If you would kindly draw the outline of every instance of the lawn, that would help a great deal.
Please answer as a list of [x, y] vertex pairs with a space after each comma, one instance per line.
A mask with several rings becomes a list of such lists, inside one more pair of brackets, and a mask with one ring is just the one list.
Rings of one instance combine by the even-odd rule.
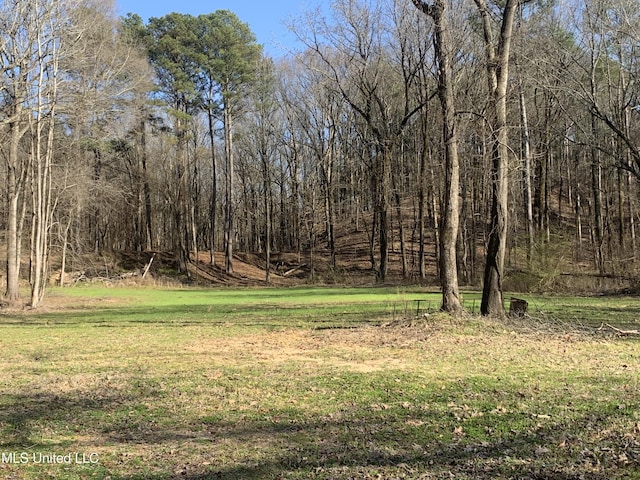
[[[636, 329], [640, 298], [528, 298], [535, 319], [498, 321], [469, 316], [458, 321], [436, 313], [439, 295], [415, 288], [177, 289], [127, 289], [87, 287], [51, 291], [46, 308], [36, 312], [4, 312], [0, 317], [0, 477], [7, 479], [335, 479], [530, 478], [573, 479], [640, 478], [639, 344], [636, 340], [596, 328], [604, 322]], [[477, 294], [465, 294], [468, 309], [476, 308]]]

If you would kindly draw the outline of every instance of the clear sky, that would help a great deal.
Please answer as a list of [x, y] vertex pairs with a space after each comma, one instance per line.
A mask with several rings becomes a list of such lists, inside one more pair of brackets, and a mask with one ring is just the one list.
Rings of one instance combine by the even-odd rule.
[[286, 26], [287, 21], [300, 16], [311, 2], [302, 0], [281, 0], [271, 1], [247, 0], [116, 0], [116, 6], [119, 15], [124, 15], [130, 12], [140, 15], [145, 22], [151, 17], [161, 17], [169, 13], [175, 12], [195, 15], [211, 13], [217, 10], [229, 10], [235, 13], [240, 20], [248, 24], [256, 36], [258, 43], [263, 44], [267, 53], [275, 58], [283, 56], [289, 48], [295, 48], [295, 38], [288, 30]]

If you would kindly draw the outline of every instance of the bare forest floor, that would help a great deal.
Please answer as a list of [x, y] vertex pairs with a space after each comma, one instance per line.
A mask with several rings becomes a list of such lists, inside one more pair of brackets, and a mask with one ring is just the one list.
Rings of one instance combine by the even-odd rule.
[[[201, 251], [193, 255], [187, 271], [180, 270], [175, 256], [169, 252], [135, 252], [125, 251], [83, 255], [71, 261], [65, 272], [65, 285], [88, 282], [93, 283], [153, 285], [162, 286], [175, 284], [201, 286], [225, 286], [234, 287], [320, 285], [370, 285], [378, 283], [375, 269], [372, 264], [369, 242], [365, 232], [346, 232], [337, 238], [336, 263], [333, 269], [330, 263], [330, 252], [325, 242], [312, 251], [290, 252], [273, 252], [271, 256], [269, 282], [266, 275], [267, 265], [264, 253], [236, 252], [233, 261], [233, 274], [225, 273], [223, 252], [215, 252], [213, 266], [209, 251]], [[505, 291], [525, 293], [600, 294], [636, 293], [640, 285], [638, 267], [633, 264], [613, 265], [612, 272], [603, 275], [594, 270], [590, 252], [586, 250], [579, 255], [571, 254], [570, 247], [562, 236], [555, 236], [551, 242], [536, 246], [536, 259], [528, 266], [520, 248], [509, 249], [506, 264]], [[438, 286], [435, 248], [432, 242], [426, 245], [426, 275], [421, 279], [418, 272], [418, 243], [410, 241], [405, 242], [405, 269], [404, 273], [400, 241], [395, 237], [389, 255], [389, 268], [384, 284]], [[459, 269], [460, 285], [480, 289], [483, 264], [483, 252], [477, 247], [475, 265], [469, 270]], [[53, 258], [50, 285], [60, 285], [60, 263]], [[379, 260], [379, 252], [374, 248], [374, 262]], [[29, 271], [26, 261], [23, 271]]]
[[[175, 283], [209, 286], [257, 286], [266, 285], [266, 256], [264, 252], [246, 252], [235, 250], [233, 262], [233, 273], [226, 274], [224, 252], [215, 252], [213, 266], [210, 251], [200, 251], [192, 254], [188, 271], [180, 270], [176, 256], [169, 252], [140, 252], [122, 251], [85, 254], [70, 260], [66, 269], [65, 280], [66, 285], [82, 282], [136, 283], [150, 285], [164, 285]], [[332, 284], [359, 285], [376, 283], [376, 272], [372, 265], [368, 233], [361, 227], [351, 225], [336, 227], [336, 267], [331, 266], [328, 242], [321, 238], [312, 250], [308, 248], [300, 251], [273, 251], [271, 255], [269, 284], [275, 286], [294, 286], [302, 284]], [[427, 276], [421, 280], [418, 274], [418, 243], [409, 239], [405, 243], [406, 271], [403, 275], [401, 246], [398, 234], [392, 231], [388, 271], [385, 283], [392, 284], [420, 283], [426, 285], [437, 285], [435, 251], [432, 240], [427, 246], [426, 268]], [[50, 279], [51, 285], [58, 285], [60, 280], [60, 260], [53, 258]], [[374, 247], [374, 262], [380, 261], [378, 248]], [[141, 278], [150, 262], [148, 273]]]

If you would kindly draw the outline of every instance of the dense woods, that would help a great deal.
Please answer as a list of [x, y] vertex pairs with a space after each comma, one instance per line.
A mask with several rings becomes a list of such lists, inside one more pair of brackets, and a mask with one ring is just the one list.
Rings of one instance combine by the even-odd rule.
[[484, 286], [482, 313], [501, 315], [505, 278], [520, 278], [520, 288], [530, 288], [564, 272], [635, 278], [637, 271], [638, 182], [640, 178], [640, 13], [634, 0], [519, 1], [457, 0], [335, 0], [328, 16], [314, 10], [291, 24], [301, 48], [279, 59], [268, 58], [247, 25], [230, 10], [195, 16], [174, 13], [145, 22], [134, 13], [117, 19], [113, 5], [103, 0], [13, 0], [0, 6], [1, 105], [0, 116], [3, 206], [1, 219], [6, 250], [5, 302], [17, 303], [21, 280], [30, 282], [32, 307], [40, 303], [50, 272], [61, 272], [59, 282], [86, 253], [163, 251], [173, 253], [185, 275], [192, 275], [189, 263], [206, 262], [232, 274], [235, 253], [249, 252], [262, 258], [267, 283], [284, 251], [293, 254], [314, 279], [314, 267], [321, 257], [337, 279], [347, 275], [340, 263], [364, 248], [371, 279], [437, 282], [443, 287], [443, 308], [454, 313], [460, 309], [458, 284]]

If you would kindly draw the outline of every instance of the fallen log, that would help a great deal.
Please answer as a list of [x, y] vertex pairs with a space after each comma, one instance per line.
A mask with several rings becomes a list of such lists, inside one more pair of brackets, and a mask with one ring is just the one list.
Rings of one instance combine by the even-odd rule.
[[287, 271], [282, 274], [282, 277], [286, 277], [295, 272], [305, 267], [307, 265], [305, 264], [298, 266], [291, 269]]
[[145, 267], [142, 277], [144, 280], [149, 270], [154, 259], [156, 254], [154, 252], [153, 254], [147, 265]]

